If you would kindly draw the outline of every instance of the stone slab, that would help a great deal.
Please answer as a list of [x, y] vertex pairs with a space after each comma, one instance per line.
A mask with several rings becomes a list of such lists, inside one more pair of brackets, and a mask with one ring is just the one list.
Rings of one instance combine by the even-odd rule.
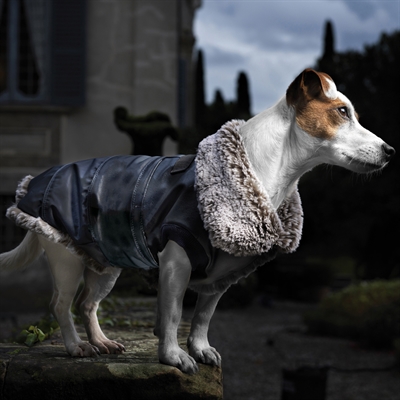
[[[54, 399], [59, 400], [82, 399], [86, 400], [119, 399], [152, 400], [160, 399], [189, 400], [193, 399], [218, 400], [223, 398], [222, 373], [220, 368], [203, 365], [199, 365], [200, 369], [197, 374], [191, 376], [184, 374], [176, 368], [159, 363], [157, 353], [158, 339], [152, 334], [152, 325], [148, 320], [154, 320], [155, 315], [152, 308], [146, 306], [133, 310], [135, 327], [105, 327], [104, 331], [107, 336], [124, 344], [126, 352], [119, 355], [103, 355], [92, 358], [71, 358], [65, 351], [59, 331], [49, 339], [30, 348], [15, 343], [0, 343], [0, 399], [9, 400], [25, 399], [34, 400]], [[188, 322], [183, 321], [178, 332], [179, 345], [186, 350], [185, 342], [189, 328]], [[80, 336], [85, 340], [83, 330], [79, 329]]]

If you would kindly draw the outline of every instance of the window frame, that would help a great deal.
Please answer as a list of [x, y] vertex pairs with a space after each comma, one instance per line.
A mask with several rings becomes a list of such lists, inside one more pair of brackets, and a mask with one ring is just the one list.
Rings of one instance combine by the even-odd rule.
[[[7, 73], [7, 86], [5, 91], [0, 94], [0, 107], [38, 106], [55, 107], [83, 107], [86, 102], [86, 48], [87, 0], [47, 0], [46, 22], [46, 59], [44, 69], [46, 74], [45, 84], [41, 84], [37, 95], [26, 95], [18, 92], [18, 79], [19, 75], [18, 66], [18, 34], [19, 26], [18, 22], [20, 2], [24, 0], [9, 0], [8, 14], [9, 18], [7, 44], [8, 48]], [[67, 64], [71, 61], [71, 67]], [[69, 28], [74, 25], [74, 29]]]
[[[6, 90], [0, 96], [0, 104], [16, 104], [20, 105], [25, 104], [38, 104], [48, 102], [50, 97], [49, 84], [45, 85], [43, 78], [39, 85], [39, 89], [37, 94], [33, 95], [28, 95], [21, 92], [18, 87], [19, 83], [19, 53], [18, 49], [19, 45], [20, 28], [19, 24], [20, 10], [22, 0], [8, 0], [9, 9], [8, 10], [7, 45], [8, 49], [7, 66], [7, 83]], [[44, 73], [47, 74], [47, 81], [50, 74], [50, 45], [50, 30], [51, 0], [46, 3], [48, 8], [44, 27], [47, 39], [46, 50], [47, 55], [44, 64]]]

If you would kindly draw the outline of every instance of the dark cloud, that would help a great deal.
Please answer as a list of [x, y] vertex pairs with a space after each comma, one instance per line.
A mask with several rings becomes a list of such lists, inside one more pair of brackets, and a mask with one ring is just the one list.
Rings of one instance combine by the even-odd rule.
[[368, 19], [373, 16], [376, 11], [376, 4], [370, 1], [361, 1], [347, 0], [343, 0], [343, 1], [349, 9], [357, 15], [361, 20], [365, 20]]
[[[358, 16], [362, 20], [366, 20], [374, 17], [374, 16], [379, 9], [383, 9], [390, 15], [398, 17], [399, 13], [399, 1], [385, 1], [378, 0], [362, 1], [346, 0], [342, 0], [350, 10]], [[332, 0], [330, 1], [336, 1]]]
[[246, 57], [242, 56], [241, 54], [229, 51], [223, 50], [219, 48], [213, 47], [208, 47], [205, 56], [205, 61], [210, 65], [221, 66], [233, 64], [238, 64], [238, 65], [246, 63]]
[[306, 28], [302, 31], [292, 32], [283, 30], [278, 28], [269, 32], [268, 35], [260, 35], [254, 40], [260, 47], [269, 49], [273, 51], [277, 50], [282, 51], [303, 51], [320, 45], [322, 41], [322, 36], [323, 24], [322, 24], [319, 31], [313, 30], [306, 32]]
[[354, 0], [331, 0], [309, 1], [305, 0], [273, 1], [255, 1], [249, 0], [235, 1], [203, 0], [203, 5], [198, 14], [198, 45], [205, 51], [209, 90], [219, 86], [227, 93], [232, 92], [232, 82], [238, 70], [247, 70], [253, 83], [253, 102], [255, 110], [262, 108], [284, 92], [289, 80], [300, 72], [303, 67], [315, 65], [316, 59], [322, 54], [323, 46], [324, 27], [327, 20], [333, 21], [336, 51], [363, 50], [365, 45], [377, 42], [382, 32], [390, 32], [400, 28], [399, 19], [399, 10], [400, 0], [393, 1], [371, 0], [366, 1]]

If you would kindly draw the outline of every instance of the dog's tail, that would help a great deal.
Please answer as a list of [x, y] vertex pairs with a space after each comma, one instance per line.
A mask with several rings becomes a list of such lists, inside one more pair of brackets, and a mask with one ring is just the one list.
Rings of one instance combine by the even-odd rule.
[[43, 250], [36, 233], [29, 231], [28, 232], [25, 237], [18, 247], [8, 252], [0, 254], [0, 270], [17, 270], [22, 268], [33, 262], [42, 252]]

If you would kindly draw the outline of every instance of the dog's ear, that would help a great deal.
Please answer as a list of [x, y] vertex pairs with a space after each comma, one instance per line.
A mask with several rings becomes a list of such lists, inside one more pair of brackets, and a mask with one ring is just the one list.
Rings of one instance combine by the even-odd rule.
[[298, 75], [288, 88], [286, 94], [286, 98], [288, 105], [297, 106], [303, 102], [307, 102], [316, 98], [331, 97], [327, 94], [333, 89], [328, 81], [331, 81], [333, 86], [334, 86], [333, 82], [329, 75], [315, 71], [315, 70], [308, 68]]

